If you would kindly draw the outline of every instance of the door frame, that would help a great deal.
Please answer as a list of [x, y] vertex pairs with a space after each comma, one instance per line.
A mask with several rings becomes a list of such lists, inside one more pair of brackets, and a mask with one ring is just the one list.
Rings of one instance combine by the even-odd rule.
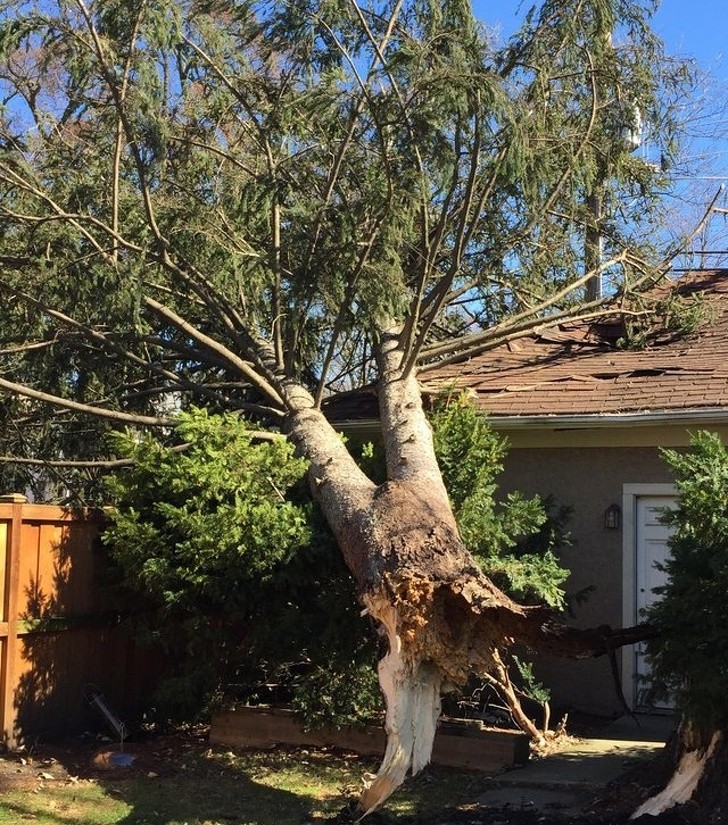
[[[637, 624], [637, 499], [646, 496], [677, 496], [677, 487], [670, 483], [624, 483], [623, 487], [622, 500], [623, 527], [622, 534], [622, 623], [625, 628]], [[629, 645], [622, 648], [621, 661], [621, 683], [624, 696], [630, 708], [635, 710], [637, 698], [636, 657], [634, 646]]]

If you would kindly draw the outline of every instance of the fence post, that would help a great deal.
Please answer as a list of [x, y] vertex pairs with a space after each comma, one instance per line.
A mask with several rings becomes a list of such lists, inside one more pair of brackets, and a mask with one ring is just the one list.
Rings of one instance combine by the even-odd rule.
[[27, 498], [21, 494], [14, 493], [0, 496], [0, 502], [11, 504], [11, 520], [6, 538], [4, 584], [4, 595], [2, 607], [2, 622], [5, 629], [2, 661], [0, 663], [0, 707], [3, 742], [8, 749], [16, 748], [15, 665], [18, 654], [18, 612], [19, 584], [23, 507], [27, 502]]

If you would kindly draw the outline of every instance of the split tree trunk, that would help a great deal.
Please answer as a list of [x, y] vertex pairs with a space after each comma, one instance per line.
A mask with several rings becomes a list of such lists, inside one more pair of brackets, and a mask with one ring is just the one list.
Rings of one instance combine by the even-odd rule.
[[722, 823], [728, 821], [728, 731], [717, 730], [702, 730], [685, 719], [679, 729], [667, 744], [665, 756], [668, 764], [667, 778], [661, 791], [647, 800], [632, 814], [631, 819], [637, 819], [643, 816], [656, 817], [677, 806], [689, 804], [691, 813], [699, 814], [701, 823]]
[[300, 386], [289, 394], [289, 436], [310, 462], [311, 487], [338, 542], [368, 612], [381, 625], [388, 640], [388, 653], [379, 663], [379, 680], [386, 704], [387, 749], [379, 772], [358, 803], [362, 816], [379, 807], [404, 780], [408, 772], [416, 773], [429, 762], [440, 706], [440, 693], [450, 686], [464, 683], [471, 671], [493, 672], [498, 649], [515, 643], [572, 656], [595, 655], [618, 645], [608, 628], [579, 632], [555, 622], [549, 610], [518, 606], [485, 576], [461, 540], [435, 455], [430, 427], [424, 415], [417, 378], [400, 374], [401, 355], [396, 331], [382, 338], [379, 354], [379, 403], [389, 480], [375, 486], [356, 465], [339, 437]]

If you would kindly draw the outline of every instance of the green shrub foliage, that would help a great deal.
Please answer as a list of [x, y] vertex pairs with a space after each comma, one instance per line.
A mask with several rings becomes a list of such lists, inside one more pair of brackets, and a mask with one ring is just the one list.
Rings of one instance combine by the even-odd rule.
[[478, 560], [485, 572], [510, 594], [521, 601], [546, 604], [560, 609], [565, 606], [564, 583], [570, 572], [560, 565], [555, 548], [568, 540], [563, 530], [566, 513], [549, 514], [549, 504], [537, 496], [526, 498], [518, 492], [509, 493], [502, 501], [497, 498], [497, 477], [503, 472], [503, 462], [507, 452], [507, 441], [492, 430], [487, 420], [464, 395], [447, 398], [437, 405], [431, 418], [438, 460], [464, 542]]
[[118, 452], [134, 459], [134, 467], [118, 475], [109, 485], [117, 504], [113, 525], [104, 534], [135, 587], [162, 602], [167, 610], [180, 615], [223, 604], [233, 613], [247, 608], [253, 588], [267, 582], [274, 573], [312, 539], [305, 511], [284, 497], [303, 476], [306, 464], [294, 458], [290, 446], [282, 440], [253, 445], [243, 422], [233, 416], [213, 417], [202, 411], [181, 414], [176, 433], [189, 447], [183, 453], [148, 436], [140, 439], [129, 433], [115, 437]]
[[170, 446], [152, 437], [129, 433], [115, 436], [117, 453], [135, 460], [107, 484], [115, 502], [104, 538], [130, 589], [143, 596], [148, 608], [142, 633], [166, 650], [175, 672], [162, 684], [156, 698], [161, 716], [191, 719], [212, 699], [292, 702], [307, 719], [340, 722], [365, 717], [380, 706], [373, 668], [375, 649], [367, 623], [359, 617], [354, 590], [335, 544], [305, 494], [305, 466], [285, 440], [255, 442], [245, 422], [233, 415], [216, 416], [199, 409], [180, 414]]
[[[155, 696], [160, 716], [190, 719], [203, 713], [211, 701], [285, 702], [293, 705], [307, 722], [344, 724], [369, 720], [382, 709], [376, 678], [376, 637], [367, 621], [360, 617], [356, 592], [331, 534], [308, 497], [304, 465], [285, 440], [255, 441], [246, 422], [231, 414], [218, 416], [194, 409], [181, 414], [167, 441], [132, 432], [114, 435], [116, 452], [135, 461], [110, 479], [107, 486], [114, 503], [104, 537], [128, 589], [144, 602], [142, 634], [165, 650], [174, 668]], [[541, 501], [513, 494], [500, 504], [494, 498], [506, 446], [468, 402], [458, 399], [439, 407], [433, 417], [437, 453], [465, 541], [489, 574], [516, 597], [561, 607], [566, 570], [560, 567], [552, 548], [561, 533]], [[361, 461], [376, 477], [379, 453], [369, 445]]]
[[704, 728], [721, 728], [728, 724], [728, 538], [728, 451], [716, 434], [702, 431], [691, 436], [691, 450], [683, 453], [664, 449], [663, 456], [674, 472], [679, 495], [676, 509], [665, 512], [663, 519], [675, 529], [669, 543], [671, 554], [663, 568], [667, 575], [667, 584], [655, 590], [662, 598], [646, 612], [645, 618], [657, 627], [659, 636], [647, 644], [652, 668], [653, 688], [658, 696], [674, 695], [683, 714]]
[[[463, 540], [488, 576], [510, 595], [523, 603], [544, 604], [557, 609], [565, 608], [566, 596], [563, 586], [570, 572], [561, 565], [555, 550], [568, 542], [565, 525], [569, 515], [565, 508], [553, 513], [551, 503], [537, 496], [527, 498], [515, 491], [499, 499], [497, 479], [504, 469], [503, 464], [507, 451], [507, 441], [492, 430], [486, 417], [479, 413], [465, 394], [447, 394], [436, 403], [431, 419], [437, 456]], [[537, 681], [530, 663], [502, 651], [502, 657], [521, 696], [543, 707], [549, 702], [549, 689]], [[485, 686], [474, 676], [464, 690], [446, 698], [444, 707], [449, 712], [468, 714], [468, 693], [481, 695]]]

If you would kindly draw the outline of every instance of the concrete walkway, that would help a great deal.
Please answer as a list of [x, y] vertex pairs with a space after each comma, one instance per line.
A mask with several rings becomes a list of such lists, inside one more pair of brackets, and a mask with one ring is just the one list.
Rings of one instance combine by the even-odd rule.
[[524, 766], [492, 779], [492, 787], [476, 800], [482, 805], [495, 808], [511, 807], [576, 813], [601, 790], [642, 761], [653, 757], [664, 745], [673, 727], [673, 720], [669, 716], [639, 716], [640, 727], [632, 718], [626, 716], [577, 740], [563, 750], [550, 756], [532, 759]]

